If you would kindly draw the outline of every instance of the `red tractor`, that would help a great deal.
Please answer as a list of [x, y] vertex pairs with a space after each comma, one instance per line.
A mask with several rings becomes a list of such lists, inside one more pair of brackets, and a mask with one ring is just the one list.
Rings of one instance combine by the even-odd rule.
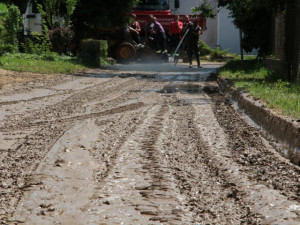
[[[144, 57], [148, 55], [154, 55], [154, 51], [149, 48], [149, 46], [141, 44], [136, 44], [132, 39], [129, 30], [117, 29], [98, 28], [96, 37], [97, 36], [102, 38], [108, 40], [109, 51], [109, 55], [116, 59], [120, 61], [129, 61], [135, 58], [140, 56]], [[149, 15], [152, 14], [161, 24], [164, 28], [167, 36], [169, 32], [170, 23], [174, 20], [175, 15], [179, 16], [180, 20], [184, 20], [185, 15], [172, 14], [170, 6], [170, 0], [141, 0], [133, 9], [131, 13], [136, 15], [139, 23], [142, 29], [141, 35], [143, 40], [145, 26], [149, 21]], [[199, 23], [203, 30], [207, 29], [205, 21], [199, 16], [197, 16]], [[179, 0], [174, 0], [174, 8], [180, 8]]]

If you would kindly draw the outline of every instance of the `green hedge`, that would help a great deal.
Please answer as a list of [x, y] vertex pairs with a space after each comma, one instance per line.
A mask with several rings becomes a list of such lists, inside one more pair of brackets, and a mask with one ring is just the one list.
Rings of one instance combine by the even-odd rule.
[[100, 66], [106, 61], [108, 52], [108, 48], [107, 41], [103, 40], [85, 39], [84, 41], [83, 39], [81, 43], [79, 57], [85, 65], [94, 67], [98, 67]]

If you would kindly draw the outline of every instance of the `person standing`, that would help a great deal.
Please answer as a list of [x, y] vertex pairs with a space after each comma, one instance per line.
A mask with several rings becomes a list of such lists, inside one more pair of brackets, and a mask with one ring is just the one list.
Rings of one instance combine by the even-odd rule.
[[[190, 20], [190, 16], [188, 15], [187, 14], [184, 18], [183, 27], [181, 31], [181, 34], [182, 38], [184, 37], [189, 28], [192, 24]], [[180, 49], [183, 50], [180, 52], [185, 51], [186, 51], [186, 39], [187, 41], [186, 37], [183, 41], [183, 42]]]
[[188, 29], [190, 25], [191, 24], [189, 15], [186, 15], [184, 18], [183, 26], [181, 31], [181, 35], [184, 36], [184, 35]]
[[198, 26], [198, 21], [196, 17], [193, 21], [193, 23], [188, 25], [188, 32], [186, 38], [186, 49], [188, 56], [189, 64], [189, 68], [193, 68], [192, 67], [193, 54], [196, 57], [197, 63], [198, 68], [202, 68], [200, 64], [199, 42], [199, 37], [202, 32], [202, 31], [199, 25]]
[[166, 35], [164, 29], [160, 23], [158, 22], [156, 17], [154, 17], [153, 20], [154, 20], [154, 24], [153, 28], [151, 32], [153, 34], [157, 49], [161, 52], [164, 53], [166, 50]]
[[180, 41], [182, 28], [183, 28], [183, 24], [180, 20], [179, 22], [179, 16], [177, 15], [175, 15], [174, 20], [171, 22], [170, 27], [170, 45], [171, 43], [170, 50], [173, 51], [174, 51], [178, 45]]
[[141, 28], [138, 21], [136, 20], [136, 16], [137, 15], [133, 14], [131, 16], [133, 19], [133, 21], [129, 27], [131, 35], [132, 35], [132, 39], [138, 44], [140, 43], [140, 36]]

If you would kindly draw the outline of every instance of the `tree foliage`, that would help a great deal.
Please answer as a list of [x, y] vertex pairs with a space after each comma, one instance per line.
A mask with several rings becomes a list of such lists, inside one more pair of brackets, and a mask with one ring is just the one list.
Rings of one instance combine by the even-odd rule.
[[192, 12], [195, 13], [200, 13], [200, 15], [204, 18], [208, 18], [215, 19], [216, 15], [213, 10], [211, 5], [206, 1], [208, 0], [204, 0], [201, 4], [197, 6], [192, 8]]
[[40, 13], [48, 28], [49, 29], [54, 29], [60, 27], [66, 27], [70, 24], [71, 17], [76, 7], [78, 0], [35, 0], [38, 6], [38, 9]]
[[242, 30], [243, 34], [242, 45], [246, 52], [250, 52], [254, 49], [258, 49], [260, 56], [269, 52], [268, 46], [269, 47], [268, 41], [270, 37], [270, 31], [272, 20], [273, 13], [284, 10], [284, 5], [288, 0], [229, 0], [218, 0], [219, 5], [227, 8], [230, 10], [231, 16], [234, 20], [235, 25]]
[[78, 6], [75, 11], [74, 17], [78, 22], [87, 24], [91, 26], [119, 27], [124, 26], [128, 21], [128, 14], [132, 9], [133, 5], [139, 1], [137, 0], [115, 0], [111, 1], [103, 0], [79, 0]]
[[45, 43], [51, 43], [51, 50], [61, 54], [68, 54], [70, 50], [70, 46], [72, 41], [73, 41], [74, 33], [70, 24], [71, 17], [75, 9], [78, 0], [35, 0], [43, 21], [43, 29], [45, 36]]
[[78, 4], [76, 8], [72, 17], [72, 21], [75, 31], [75, 45], [74, 54], [79, 49], [80, 43], [83, 38], [89, 38], [94, 37], [93, 32], [95, 32], [97, 27], [118, 28], [124, 27], [128, 24], [129, 18], [128, 14], [132, 11], [133, 6], [139, 2], [139, 0], [115, 0], [111, 1], [103, 0], [79, 0]]
[[22, 14], [23, 12], [24, 14], [28, 1], [30, 0], [1, 0], [1, 2], [3, 2], [7, 4], [11, 4], [17, 6]]

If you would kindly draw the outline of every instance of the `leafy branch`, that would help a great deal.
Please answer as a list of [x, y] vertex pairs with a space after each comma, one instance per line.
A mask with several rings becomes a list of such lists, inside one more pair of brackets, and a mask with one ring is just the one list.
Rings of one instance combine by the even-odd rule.
[[196, 14], [199, 13], [200, 13], [200, 14], [203, 18], [207, 18], [214, 19], [216, 18], [216, 15], [213, 10], [211, 5], [206, 1], [206, 0], [201, 3], [201, 4], [197, 6], [192, 8], [192, 13]]

